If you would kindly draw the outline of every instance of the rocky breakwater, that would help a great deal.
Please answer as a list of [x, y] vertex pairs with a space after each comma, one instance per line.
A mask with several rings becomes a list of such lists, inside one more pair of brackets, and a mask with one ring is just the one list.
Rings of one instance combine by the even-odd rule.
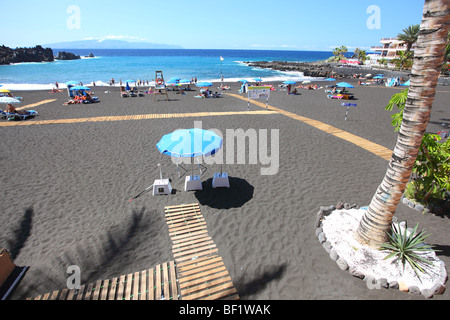
[[74, 60], [81, 59], [80, 55], [77, 55], [69, 52], [61, 51], [60, 51], [56, 57], [55, 55], [55, 59], [58, 60]]
[[4, 46], [0, 46], [0, 65], [7, 65], [12, 63], [35, 62], [50, 62], [54, 61], [53, 51], [49, 48], [44, 48], [38, 45], [38, 46], [31, 48], [18, 48], [14, 49]]
[[331, 64], [319, 62], [297, 62], [275, 61], [254, 61], [252, 62], [243, 62], [248, 65], [248, 66], [281, 71], [296, 72], [303, 72], [304, 76], [315, 77], [331, 77], [333, 74], [333, 68]]

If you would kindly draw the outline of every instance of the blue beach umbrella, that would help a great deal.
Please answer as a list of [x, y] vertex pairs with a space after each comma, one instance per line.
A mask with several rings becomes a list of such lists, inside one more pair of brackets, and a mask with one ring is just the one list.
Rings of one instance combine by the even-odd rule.
[[[160, 141], [156, 145], [158, 150], [163, 154], [173, 157], [181, 157], [185, 158], [188, 157], [193, 158], [199, 156], [209, 156], [214, 154], [219, 151], [223, 144], [223, 139], [212, 131], [198, 128], [193, 128], [191, 129], [180, 129], [168, 134], [164, 135]], [[192, 162], [192, 176], [193, 172], [194, 162]]]
[[11, 97], [0, 97], [0, 103], [10, 104], [17, 103], [21, 103], [21, 101], [15, 98]]
[[191, 83], [191, 80], [189, 79], [182, 79], [178, 81], [180, 82], [178, 83], [184, 84]]
[[198, 88], [199, 87], [206, 87], [211, 86], [214, 84], [210, 82], [200, 82], [196, 84]]
[[382, 79], [385, 77], [381, 76], [377, 75], [378, 76], [373, 77], [373, 79]]
[[237, 81], [239, 82], [243, 82], [244, 83], [249, 82], [249, 81], [245, 79], [241, 79]]
[[324, 81], [336, 81], [336, 79], [332, 78], [326, 78], [328, 79], [324, 79]]
[[223, 139], [212, 131], [198, 128], [193, 128], [191, 129], [180, 129], [168, 134], [164, 135], [157, 144], [157, 149], [162, 153], [174, 157], [186, 157], [209, 156], [214, 154], [223, 146]]
[[72, 86], [77, 85], [80, 83], [76, 81], [70, 81], [65, 84], [68, 86]]
[[336, 87], [350, 88], [354, 88], [354, 86], [346, 82], [341, 82], [337, 84], [336, 83]]
[[263, 81], [262, 80], [261, 78], [255, 78], [252, 80], [259, 82]]
[[295, 81], [287, 80], [288, 81], [284, 81], [283, 84], [292, 84], [290, 85], [295, 84], [297, 83]]

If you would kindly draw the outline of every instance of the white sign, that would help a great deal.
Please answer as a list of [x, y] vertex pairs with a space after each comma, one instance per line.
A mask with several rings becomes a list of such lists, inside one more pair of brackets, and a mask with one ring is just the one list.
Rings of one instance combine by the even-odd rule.
[[261, 99], [265, 98], [268, 99], [270, 95], [270, 93], [271, 87], [267, 86], [249, 86], [248, 89], [248, 98], [255, 99]]

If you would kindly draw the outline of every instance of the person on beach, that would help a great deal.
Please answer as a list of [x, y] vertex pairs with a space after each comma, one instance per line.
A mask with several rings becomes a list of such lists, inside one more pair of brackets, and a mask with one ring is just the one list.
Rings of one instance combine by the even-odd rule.
[[24, 115], [28, 114], [27, 113], [27, 112], [22, 110], [18, 110], [11, 104], [7, 104], [6, 108], [6, 112], [9, 113], [14, 113]]

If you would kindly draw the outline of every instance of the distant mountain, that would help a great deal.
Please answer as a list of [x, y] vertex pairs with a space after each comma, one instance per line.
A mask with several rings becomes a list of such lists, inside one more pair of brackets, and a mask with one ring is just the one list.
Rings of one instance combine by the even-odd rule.
[[83, 40], [81, 41], [66, 42], [62, 42], [47, 44], [43, 45], [43, 47], [47, 47], [59, 49], [182, 49], [182, 46], [163, 44], [159, 44], [143, 42], [131, 42], [120, 40]]

